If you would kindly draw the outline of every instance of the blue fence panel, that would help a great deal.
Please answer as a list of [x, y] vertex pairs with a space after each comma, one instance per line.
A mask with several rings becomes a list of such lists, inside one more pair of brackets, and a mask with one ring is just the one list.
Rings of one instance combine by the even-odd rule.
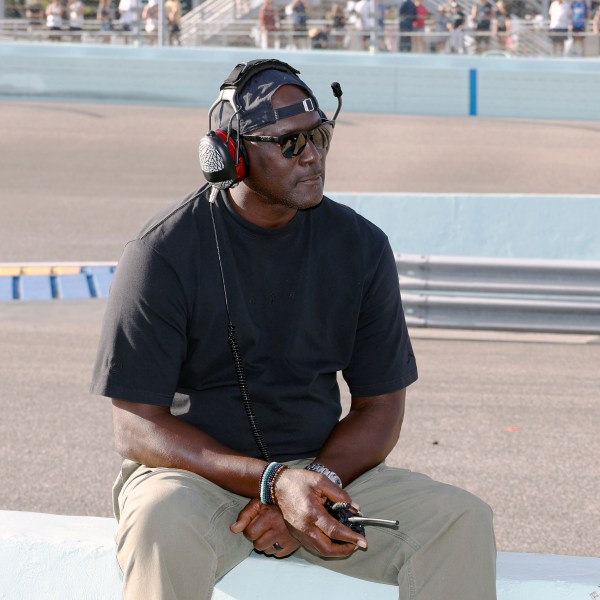
[[20, 277], [20, 284], [19, 288], [20, 292], [20, 299], [25, 300], [48, 300], [53, 298], [51, 281], [49, 275], [24, 275]]
[[63, 299], [89, 299], [91, 296], [91, 292], [86, 274], [83, 273], [79, 274], [75, 274], [59, 276], [56, 279], [57, 297]]
[[0, 276], [0, 300], [10, 300], [14, 298], [13, 291], [14, 287], [13, 280], [13, 276]]
[[113, 267], [84, 267], [82, 271], [87, 277], [91, 297], [106, 298], [109, 292], [115, 268]]

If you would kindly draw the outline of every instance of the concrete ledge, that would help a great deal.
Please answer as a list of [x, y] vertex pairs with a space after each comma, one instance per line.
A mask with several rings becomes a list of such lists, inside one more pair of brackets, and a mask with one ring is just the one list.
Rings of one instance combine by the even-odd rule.
[[[120, 598], [120, 572], [114, 556], [115, 520], [107, 518], [54, 515], [0, 510], [0, 598], [7, 600], [21, 600], [25, 598], [43, 598], [47, 600], [105, 600]], [[285, 595], [290, 600], [329, 600], [333, 597], [349, 600], [391, 600], [397, 598], [397, 587], [366, 582], [321, 569], [293, 557], [280, 561], [257, 555], [252, 555], [217, 583], [212, 600], [252, 599]], [[600, 558], [508, 553], [498, 553], [498, 600], [585, 600], [600, 596]]]

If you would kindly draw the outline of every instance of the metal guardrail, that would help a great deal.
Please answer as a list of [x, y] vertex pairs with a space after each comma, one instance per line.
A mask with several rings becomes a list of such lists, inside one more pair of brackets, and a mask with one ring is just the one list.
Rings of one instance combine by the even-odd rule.
[[[429, 327], [457, 329], [474, 329], [600, 334], [600, 261], [527, 260], [428, 256], [396, 254], [396, 261], [407, 324], [413, 327]], [[43, 300], [107, 298], [116, 263], [29, 263], [25, 265], [14, 263], [0, 263], [0, 300]]]
[[486, 329], [547, 332], [600, 334], [600, 261], [527, 260], [421, 256], [396, 254], [396, 261], [406, 317], [408, 326], [465, 329]]

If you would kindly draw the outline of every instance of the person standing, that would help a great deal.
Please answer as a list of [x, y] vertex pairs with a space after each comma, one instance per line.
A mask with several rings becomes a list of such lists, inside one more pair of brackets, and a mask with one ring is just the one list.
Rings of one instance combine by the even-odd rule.
[[480, 53], [487, 51], [490, 47], [492, 32], [492, 25], [496, 15], [495, 6], [488, 0], [480, 0], [472, 5], [471, 16], [476, 32], [475, 38], [476, 42], [476, 50]]
[[308, 19], [306, 6], [303, 0], [291, 0], [293, 1], [286, 6], [286, 14], [291, 17], [292, 27], [292, 47], [296, 49], [308, 49], [308, 40], [307, 21]]
[[60, 32], [62, 29], [64, 10], [60, 0], [53, 0], [45, 9], [46, 21], [46, 27], [51, 33], [49, 36], [49, 40], [54, 41], [58, 41], [62, 37], [54, 32]]
[[180, 0], [166, 0], [165, 5], [165, 11], [167, 20], [169, 36], [168, 41], [169, 45], [176, 45], [181, 46], [181, 26], [182, 8]]
[[110, 42], [110, 33], [113, 29], [113, 12], [111, 6], [111, 0], [100, 0], [98, 6], [96, 17], [100, 24], [100, 30], [102, 33], [102, 40], [105, 44]]
[[360, 37], [361, 46], [362, 50], [369, 50], [371, 43], [371, 37], [374, 25], [373, 10], [373, 4], [372, 0], [358, 0], [355, 4], [354, 8], [356, 21], [355, 25]]
[[413, 24], [417, 16], [417, 9], [413, 0], [403, 0], [399, 8], [399, 52], [412, 52], [412, 40]]
[[147, 42], [152, 45], [156, 43], [158, 35], [158, 23], [159, 11], [158, 0], [148, 0], [148, 3], [144, 6], [141, 17], [144, 23], [144, 30], [147, 35]]
[[338, 3], [333, 3], [329, 17], [331, 24], [331, 37], [333, 40], [333, 47], [337, 49], [341, 49], [345, 47], [347, 19], [343, 7]]
[[570, 3], [564, 0], [553, 0], [550, 6], [549, 11], [550, 20], [549, 25], [549, 30], [554, 55], [564, 55], [565, 49], [565, 43], [568, 37], [569, 28], [571, 27], [571, 8]]
[[264, 49], [268, 48], [279, 47], [279, 42], [277, 34], [278, 26], [277, 10], [273, 4], [273, 0], [263, 0], [259, 13], [260, 47]]
[[423, 4], [421, 0], [413, 0], [416, 7], [417, 16], [413, 23], [412, 52], [419, 53], [424, 53], [427, 51], [426, 40], [424, 34], [427, 20], [431, 14]]
[[44, 22], [44, 9], [40, 0], [28, 0], [26, 4], [26, 17], [28, 20], [28, 26], [27, 31], [29, 32], [38, 31], [42, 26]]
[[493, 31], [494, 37], [497, 41], [499, 47], [504, 50], [508, 50], [511, 46], [510, 42], [512, 33], [511, 30], [511, 18], [508, 9], [504, 0], [497, 0], [495, 13], [496, 17], [493, 23]]
[[448, 9], [443, 4], [439, 4], [436, 13], [434, 24], [436, 35], [432, 38], [431, 51], [435, 53], [445, 53], [449, 34], [449, 28], [450, 20], [448, 14]]
[[450, 11], [448, 27], [449, 35], [446, 47], [446, 53], [451, 53], [464, 54], [465, 52], [464, 34], [465, 16], [461, 8], [457, 2], [452, 2], [450, 6]]
[[129, 34], [132, 32], [137, 31], [138, 19], [138, 7], [139, 5], [138, 0], [119, 0], [118, 8], [119, 14], [119, 19], [121, 26], [121, 30], [126, 34], [125, 43], [128, 43]]
[[585, 37], [585, 33], [589, 16], [589, 7], [586, 0], [571, 0], [571, 21], [573, 41], [573, 52], [581, 56], [584, 54], [584, 50], [583, 46]]
[[80, 0], [68, 0], [67, 9], [69, 27], [69, 31], [72, 32], [70, 39], [75, 42], [81, 42], [81, 34], [84, 24], [84, 3]]

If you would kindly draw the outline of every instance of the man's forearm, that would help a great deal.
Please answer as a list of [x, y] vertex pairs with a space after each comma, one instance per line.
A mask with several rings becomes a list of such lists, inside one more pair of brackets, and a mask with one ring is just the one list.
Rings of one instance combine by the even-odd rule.
[[262, 460], [241, 455], [189, 424], [171, 415], [166, 408], [113, 399], [113, 415], [116, 450], [124, 457], [152, 467], [178, 468], [190, 471], [202, 476], [223, 488], [246, 497], [258, 497], [260, 476], [266, 463]]
[[366, 471], [383, 461], [393, 449], [399, 438], [404, 412], [405, 389], [388, 394], [366, 398], [353, 398], [350, 412], [334, 429], [319, 454], [316, 460], [337, 473], [345, 486]]

